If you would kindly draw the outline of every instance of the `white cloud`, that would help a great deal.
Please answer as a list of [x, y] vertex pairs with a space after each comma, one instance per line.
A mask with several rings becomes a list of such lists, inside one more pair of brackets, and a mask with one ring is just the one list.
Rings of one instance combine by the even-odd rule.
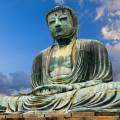
[[[113, 40], [113, 41], [117, 39], [118, 40], [120, 40], [120, 0], [99, 0], [98, 2], [101, 4], [100, 7], [99, 6], [96, 10], [96, 15], [95, 20], [99, 20], [102, 19], [106, 20], [106, 23], [108, 23], [104, 26], [103, 27], [101, 30], [101, 32], [105, 39]], [[97, 0], [91, 0], [95, 2]]]
[[12, 95], [25, 94], [31, 92], [32, 91], [31, 88], [22, 88], [18, 90], [14, 89], [9, 89], [11, 95]]
[[[105, 39], [113, 40], [117, 40], [120, 41], [120, 28], [119, 28], [114, 25], [112, 26], [114, 27], [108, 25], [104, 26], [101, 30], [101, 32]], [[120, 21], [118, 21], [118, 25], [116, 22], [116, 25], [120, 26]]]
[[1, 71], [0, 76], [0, 94], [14, 94], [18, 93], [22, 91], [22, 92], [26, 91], [27, 92], [29, 88], [30, 90], [31, 84], [30, 85], [31, 81], [30, 75], [29, 75], [24, 72], [16, 72], [8, 74], [9, 75], [3, 74]]
[[114, 45], [107, 44], [106, 46], [111, 56], [116, 56], [116, 60], [119, 60], [120, 63], [120, 43], [118, 43]]
[[63, 4], [64, 2], [64, 0], [54, 0], [56, 4]]
[[104, 14], [104, 11], [105, 7], [103, 6], [96, 9], [97, 16], [96, 14], [95, 20], [97, 20], [101, 18]]
[[53, 1], [57, 4], [63, 5], [62, 4], [66, 3], [73, 2], [73, 1], [79, 4], [80, 6], [83, 5], [84, 1], [85, 0], [55, 0]]
[[120, 43], [118, 43], [114, 45], [107, 44], [106, 46], [109, 52], [110, 58], [111, 56], [112, 62], [113, 72], [114, 80], [119, 80], [120, 82]]

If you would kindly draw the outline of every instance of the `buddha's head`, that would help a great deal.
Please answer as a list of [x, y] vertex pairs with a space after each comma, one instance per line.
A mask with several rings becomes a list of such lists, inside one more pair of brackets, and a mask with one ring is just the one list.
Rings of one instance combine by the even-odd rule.
[[59, 7], [56, 7], [50, 11], [48, 12], [47, 17], [46, 17], [49, 28], [50, 31], [53, 37], [56, 41], [61, 41], [65, 39], [69, 39], [76, 38], [77, 36], [77, 31], [78, 25], [77, 18], [73, 11], [74, 10], [69, 9], [71, 8], [61, 6], [57, 6]]

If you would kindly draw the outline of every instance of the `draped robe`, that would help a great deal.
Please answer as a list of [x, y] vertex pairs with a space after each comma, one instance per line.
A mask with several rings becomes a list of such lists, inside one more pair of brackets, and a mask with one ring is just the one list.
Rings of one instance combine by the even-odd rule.
[[[77, 41], [75, 40], [73, 45], [71, 58], [73, 63], [73, 67], [71, 73], [66, 76], [67, 77], [62, 77], [59, 79], [52, 78], [49, 73], [49, 64], [51, 57], [51, 55], [54, 45], [43, 51], [39, 54], [36, 57], [33, 63], [32, 80], [32, 92], [29, 93], [25, 95], [10, 97], [8, 96], [6, 101], [3, 106], [9, 107], [8, 108], [12, 111], [22, 111], [37, 110], [43, 112], [47, 111], [48, 112], [61, 110], [59, 111], [68, 111], [66, 112], [73, 111], [107, 111], [111, 112], [120, 111], [120, 100], [119, 87], [120, 83], [118, 82], [111, 82], [112, 80], [112, 68], [111, 63], [109, 59], [107, 51], [103, 44], [95, 40], [81, 40]], [[5, 101], [6, 99], [5, 97], [3, 101]], [[13, 104], [10, 103], [12, 102]]]
[[42, 85], [55, 84], [69, 84], [78, 83], [95, 80], [101, 82], [107, 82], [112, 81], [112, 70], [111, 65], [106, 48], [99, 42], [94, 40], [81, 40], [79, 41], [74, 41], [72, 53], [73, 68], [71, 73], [65, 77], [60, 80], [55, 79], [50, 77], [48, 70], [49, 66], [49, 63], [52, 51], [54, 46], [53, 46], [49, 48], [45, 51], [41, 53], [36, 57], [34, 62], [33, 63], [32, 83], [32, 85], [33, 89], [37, 87]]

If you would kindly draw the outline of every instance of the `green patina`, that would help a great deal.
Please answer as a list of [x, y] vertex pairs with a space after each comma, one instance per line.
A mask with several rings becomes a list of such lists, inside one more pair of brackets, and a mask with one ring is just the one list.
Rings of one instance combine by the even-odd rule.
[[77, 33], [78, 27], [77, 18], [73, 11], [69, 8], [61, 6], [58, 6], [48, 12], [46, 19], [52, 36], [54, 40], [54, 44], [45, 50], [39, 53], [36, 57], [33, 62], [32, 73], [32, 92], [27, 94], [23, 94], [16, 96], [2, 96], [0, 100], [1, 109], [2, 111], [2, 107], [6, 108], [6, 112], [21, 112], [32, 111], [36, 110], [42, 112], [64, 111], [68, 112], [73, 111], [97, 111], [120, 112], [120, 95], [119, 90], [120, 82], [112, 82], [112, 68], [111, 63], [109, 59], [107, 51], [103, 44], [96, 40], [84, 39], [77, 40]]

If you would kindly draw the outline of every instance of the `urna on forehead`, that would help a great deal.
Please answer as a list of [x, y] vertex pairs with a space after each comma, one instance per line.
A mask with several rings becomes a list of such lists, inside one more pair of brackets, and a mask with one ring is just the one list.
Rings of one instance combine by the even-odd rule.
[[59, 10], [55, 11], [48, 15], [48, 18], [47, 18], [49, 22], [49, 19], [54, 19], [55, 17], [58, 18], [64, 16], [72, 17], [69, 11], [67, 10]]

